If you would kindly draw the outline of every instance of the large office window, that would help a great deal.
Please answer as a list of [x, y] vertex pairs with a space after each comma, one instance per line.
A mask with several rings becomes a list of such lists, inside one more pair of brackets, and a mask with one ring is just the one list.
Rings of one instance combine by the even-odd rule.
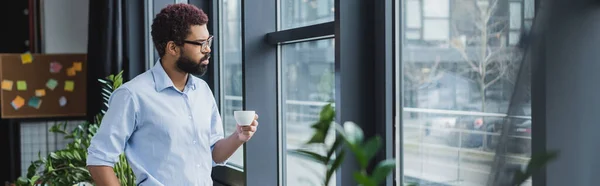
[[[319, 120], [319, 113], [324, 105], [334, 100], [334, 44], [333, 39], [320, 40], [284, 45], [282, 47], [282, 95], [283, 105], [282, 107], [285, 130], [286, 150], [303, 148], [303, 144], [311, 139], [314, 129], [310, 126]], [[319, 185], [322, 181], [320, 175], [324, 175], [326, 168], [321, 164], [291, 155], [286, 155], [285, 160], [285, 168], [286, 182], [288, 186]], [[319, 152], [319, 149], [310, 149], [315, 151]], [[322, 151], [323, 155], [325, 155], [325, 151]]]
[[[221, 112], [225, 133], [227, 135], [232, 134], [236, 129], [236, 122], [232, 115], [235, 110], [242, 110], [243, 97], [242, 82], [242, 65], [241, 54], [242, 50], [241, 43], [241, 0], [222, 0], [220, 22], [221, 31], [219, 40], [221, 44], [221, 50], [220, 60], [221, 79]], [[244, 159], [243, 158], [243, 148], [238, 148], [238, 150], [233, 154], [228, 163], [239, 168], [243, 168]]]
[[[494, 157], [500, 153], [506, 157], [506, 164], [501, 171], [506, 172], [524, 167], [529, 159], [531, 150], [531, 116], [530, 97], [517, 102], [511, 101], [516, 85], [520, 83], [517, 79], [522, 61], [523, 51], [514, 45], [518, 43], [520, 34], [530, 28], [533, 17], [533, 0], [508, 1], [492, 0], [488, 1], [470, 0], [402, 0], [402, 6], [397, 5], [395, 9], [398, 54], [397, 65], [401, 67], [396, 79], [403, 85], [399, 88], [397, 107], [403, 112], [396, 122], [396, 127], [401, 127], [402, 139], [397, 139], [396, 148], [401, 148], [402, 164], [399, 168], [405, 182], [436, 183], [455, 185], [486, 185], [491, 172], [498, 168], [494, 163]], [[506, 133], [501, 132], [507, 125], [514, 125], [513, 130]], [[508, 135], [508, 141], [500, 142], [500, 135]]]
[[[291, 43], [285, 43], [280, 46], [281, 72], [281, 113], [283, 133], [282, 138], [282, 173], [283, 183], [289, 186], [319, 185], [322, 181], [321, 175], [325, 174], [326, 167], [322, 164], [292, 155], [286, 154], [287, 150], [306, 148], [303, 144], [310, 140], [314, 131], [310, 126], [319, 120], [319, 113], [323, 106], [334, 101], [334, 77], [335, 71], [334, 67], [335, 59], [334, 43], [333, 39], [321, 39]], [[334, 0], [281, 0], [280, 5], [280, 20], [279, 29], [283, 30], [308, 26], [334, 21]], [[325, 154], [324, 150], [311, 148], [309, 150]]]

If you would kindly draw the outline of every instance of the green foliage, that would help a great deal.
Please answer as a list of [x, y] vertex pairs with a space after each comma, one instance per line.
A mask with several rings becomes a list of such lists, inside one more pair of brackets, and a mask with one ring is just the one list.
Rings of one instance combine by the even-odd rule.
[[[314, 132], [312, 138], [304, 144], [307, 148], [315, 146], [322, 148], [326, 153], [326, 155], [304, 149], [288, 150], [288, 154], [293, 155], [325, 165], [326, 169], [326, 173], [322, 185], [327, 186], [333, 174], [341, 165], [345, 157], [346, 149], [353, 153], [359, 166], [360, 170], [353, 173], [354, 180], [362, 186], [375, 186], [380, 184], [395, 168], [396, 164], [394, 159], [389, 159], [378, 162], [370, 174], [367, 170], [371, 161], [379, 151], [382, 145], [382, 140], [378, 135], [370, 138], [365, 141], [362, 129], [353, 122], [345, 122], [343, 126], [334, 122], [335, 114], [334, 108], [328, 103], [321, 111], [319, 120], [312, 125]], [[536, 172], [544, 168], [547, 164], [559, 156], [557, 151], [551, 151], [547, 153], [533, 155], [524, 172], [522, 171], [517, 171], [514, 176], [512, 182], [516, 186], [521, 185]], [[333, 126], [336, 131], [335, 140], [332, 145], [328, 145], [326, 141], [329, 131]], [[408, 186], [417, 186], [417, 183], [403, 183]], [[337, 157], [333, 155], [337, 153]]]
[[[17, 185], [62, 185], [73, 185], [82, 182], [86, 182], [93, 183], [92, 177], [86, 167], [87, 149], [100, 124], [108, 105], [108, 100], [113, 91], [123, 84], [122, 71], [118, 74], [109, 76], [105, 79], [99, 79], [102, 86], [102, 98], [105, 106], [100, 113], [96, 115], [93, 122], [85, 122], [79, 125], [71, 131], [67, 131], [67, 124], [63, 122], [50, 127], [49, 132], [64, 135], [64, 138], [72, 140], [64, 149], [52, 152], [43, 158], [38, 152], [39, 159], [35, 161], [28, 167], [28, 171], [26, 177], [21, 177], [16, 181]], [[122, 154], [118, 163], [114, 166], [114, 170], [122, 185], [134, 185], [135, 178], [133, 173], [126, 160], [125, 156]]]
[[[346, 149], [350, 149], [356, 158], [357, 163], [360, 165], [359, 170], [353, 174], [356, 182], [364, 186], [375, 186], [384, 181], [387, 176], [395, 169], [395, 159], [384, 160], [377, 163], [372, 173], [368, 173], [367, 169], [371, 161], [379, 151], [382, 145], [381, 138], [377, 136], [364, 140], [364, 134], [361, 128], [352, 122], [345, 122], [343, 126], [334, 122], [335, 116], [335, 111], [331, 104], [324, 106], [321, 112], [319, 121], [312, 125], [314, 132], [312, 138], [304, 145], [309, 146], [319, 146], [326, 152], [325, 156], [318, 153], [302, 149], [288, 151], [289, 154], [294, 155], [320, 163], [326, 166], [326, 174], [322, 185], [327, 186], [333, 174], [341, 165], [345, 157]], [[336, 131], [334, 144], [330, 145], [326, 144], [326, 139], [333, 124]], [[333, 155], [337, 153], [337, 157]]]

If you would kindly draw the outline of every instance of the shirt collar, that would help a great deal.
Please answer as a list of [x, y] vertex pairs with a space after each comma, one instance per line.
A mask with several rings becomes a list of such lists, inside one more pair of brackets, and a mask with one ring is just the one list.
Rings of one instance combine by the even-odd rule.
[[[155, 64], [151, 70], [153, 75], [154, 82], [156, 91], [160, 92], [161, 91], [167, 88], [171, 87], [175, 88], [175, 87], [172, 81], [166, 73], [159, 59]], [[196, 86], [196, 82], [195, 78], [193, 78], [191, 74], [188, 74], [188, 78], [186, 86], [186, 88], [190, 88], [194, 90], [195, 90]]]

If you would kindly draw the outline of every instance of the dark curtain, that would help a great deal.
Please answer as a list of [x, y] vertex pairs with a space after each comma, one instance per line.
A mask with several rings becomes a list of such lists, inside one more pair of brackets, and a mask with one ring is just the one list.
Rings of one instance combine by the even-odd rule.
[[103, 105], [101, 99], [101, 91], [98, 80], [111, 74], [115, 74], [122, 70], [123, 64], [123, 33], [121, 24], [122, 18], [122, 11], [121, 0], [94, 0], [89, 2], [88, 49], [88, 74], [87, 85], [88, 83], [87, 115], [91, 122], [93, 118], [99, 112]]
[[87, 116], [90, 121], [105, 106], [102, 104], [100, 84], [98, 80], [106, 77], [111, 74], [116, 74], [123, 70], [124, 82], [141, 73], [145, 68], [145, 56], [144, 49], [146, 44], [145, 39], [144, 15], [146, 4], [142, 1], [108, 0], [94, 0], [89, 2], [88, 51], [88, 82]]

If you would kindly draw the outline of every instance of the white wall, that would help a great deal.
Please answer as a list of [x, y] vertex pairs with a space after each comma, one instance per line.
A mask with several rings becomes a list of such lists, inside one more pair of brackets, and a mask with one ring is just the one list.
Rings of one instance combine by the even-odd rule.
[[[41, 6], [42, 24], [42, 53], [87, 53], [88, 25], [88, 20], [89, 0], [45, 0]], [[21, 138], [21, 176], [25, 176], [28, 168], [31, 162], [38, 159], [38, 152], [44, 157], [47, 153], [64, 148], [68, 141], [62, 138], [63, 136], [48, 132], [49, 127], [56, 123], [52, 121], [41, 121], [39, 122], [22, 122], [20, 126]], [[80, 121], [68, 121], [70, 129], [78, 125]]]
[[88, 33], [88, 22], [89, 0], [44, 0], [42, 4], [42, 47], [43, 45], [42, 53], [87, 53]]

